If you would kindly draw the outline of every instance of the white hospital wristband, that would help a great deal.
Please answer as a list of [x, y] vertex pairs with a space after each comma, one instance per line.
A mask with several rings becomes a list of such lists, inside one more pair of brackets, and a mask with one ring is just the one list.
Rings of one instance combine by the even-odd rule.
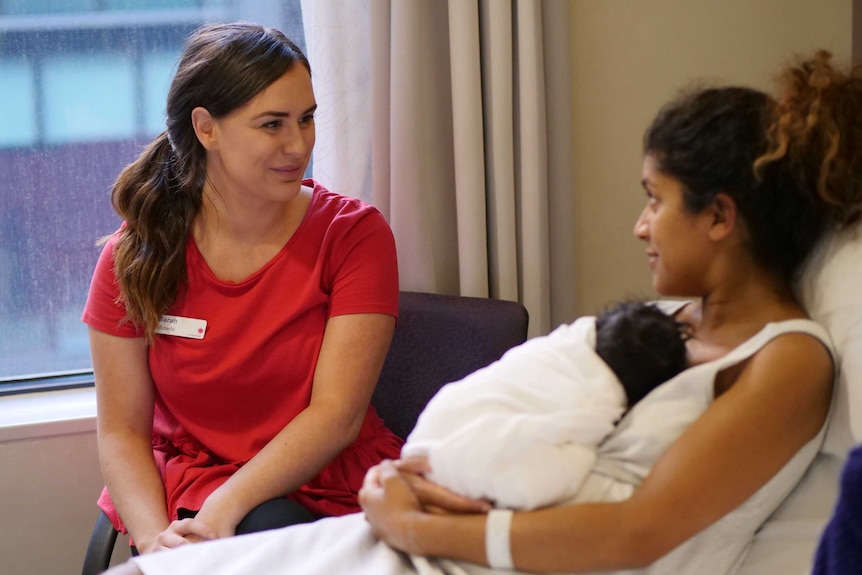
[[510, 533], [513, 511], [508, 509], [494, 509], [487, 514], [485, 532], [485, 543], [486, 557], [490, 568], [514, 570], [514, 566], [511, 555], [510, 544]]

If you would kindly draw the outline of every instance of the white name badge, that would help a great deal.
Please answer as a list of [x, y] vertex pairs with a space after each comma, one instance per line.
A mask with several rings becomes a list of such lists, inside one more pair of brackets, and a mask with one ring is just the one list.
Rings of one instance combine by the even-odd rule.
[[169, 315], [165, 315], [160, 318], [159, 325], [155, 332], [162, 335], [175, 336], [196, 339], [203, 339], [205, 334], [207, 324], [206, 320]]

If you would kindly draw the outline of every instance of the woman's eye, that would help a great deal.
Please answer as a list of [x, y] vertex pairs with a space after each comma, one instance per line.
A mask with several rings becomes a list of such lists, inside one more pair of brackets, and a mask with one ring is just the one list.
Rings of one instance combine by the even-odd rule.
[[315, 115], [311, 114], [310, 115], [304, 116], [300, 119], [300, 125], [307, 125], [313, 122], [314, 120], [314, 116]]
[[657, 197], [651, 192], [647, 191], [646, 193], [647, 199], [647, 205], [652, 206], [657, 205], [658, 201]]
[[272, 120], [265, 123], [264, 123], [262, 127], [272, 129], [276, 129], [280, 127], [281, 125], [281, 121], [279, 120]]

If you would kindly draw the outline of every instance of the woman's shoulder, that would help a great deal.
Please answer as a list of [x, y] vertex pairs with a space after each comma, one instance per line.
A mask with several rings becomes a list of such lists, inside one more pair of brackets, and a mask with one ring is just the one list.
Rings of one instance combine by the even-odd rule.
[[837, 358], [829, 335], [823, 327], [810, 319], [794, 318], [769, 323], [754, 335], [716, 362], [719, 369], [715, 372], [714, 389], [715, 396], [723, 395], [727, 390], [744, 380], [760, 389], [786, 390], [788, 382], [794, 381], [793, 388], [808, 387], [813, 398], [826, 393], [835, 377]]
[[791, 318], [767, 323], [758, 334], [759, 337], [767, 342], [786, 334], [806, 334], [818, 342], [832, 354], [834, 355], [834, 346], [831, 338], [827, 330], [820, 323], [808, 318]]
[[310, 206], [306, 213], [302, 228], [304, 236], [311, 235], [321, 241], [342, 244], [346, 241], [350, 243], [350, 238], [377, 237], [382, 241], [392, 241], [392, 231], [384, 215], [374, 206], [359, 198], [348, 196], [333, 192], [315, 180], [305, 179], [303, 185], [312, 188], [313, 192]]
[[312, 189], [311, 209], [317, 214], [325, 214], [335, 217], [361, 217], [368, 213], [380, 213], [376, 207], [360, 198], [342, 194], [330, 190], [318, 181], [311, 179], [303, 180], [303, 186]]
[[763, 363], [791, 361], [800, 355], [815, 360], [817, 356], [826, 357], [834, 366], [837, 361], [835, 347], [827, 330], [817, 322], [801, 314], [791, 314], [765, 323], [756, 333], [737, 346], [729, 355], [736, 356], [740, 359], [755, 356]]
[[[813, 369], [813, 375], [822, 371], [824, 374], [829, 371], [829, 365], [836, 365], [836, 357], [834, 347], [827, 331], [819, 324], [809, 319], [801, 318], [792, 318], [765, 323], [754, 335], [743, 341], [724, 355], [709, 362], [715, 367], [716, 387], [717, 395], [731, 386], [739, 372], [749, 363], [761, 374], [783, 372], [788, 365], [795, 365], [800, 362]], [[728, 380], [721, 384], [720, 379]], [[817, 366], [823, 366], [822, 370]]]
[[790, 366], [798, 366], [800, 376], [807, 370], [812, 377], [819, 373], [826, 374], [837, 366], [837, 357], [834, 345], [827, 331], [818, 323], [809, 319], [795, 318], [769, 323], [755, 336], [743, 344], [740, 348], [751, 347], [751, 353], [761, 368], [784, 371]]

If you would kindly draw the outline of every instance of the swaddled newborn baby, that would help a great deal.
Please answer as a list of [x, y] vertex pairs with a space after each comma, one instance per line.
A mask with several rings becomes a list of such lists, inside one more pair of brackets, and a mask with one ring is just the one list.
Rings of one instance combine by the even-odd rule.
[[507, 352], [500, 360], [444, 387], [428, 403], [402, 449], [401, 457], [426, 456], [430, 464], [429, 479], [462, 495], [491, 500], [499, 508], [530, 509], [545, 506], [575, 495], [595, 462], [595, 449], [610, 432], [623, 413], [657, 386], [683, 370], [687, 364], [685, 326], [650, 303], [626, 301], [608, 309], [596, 317], [585, 317], [561, 326], [546, 336], [534, 338]]

